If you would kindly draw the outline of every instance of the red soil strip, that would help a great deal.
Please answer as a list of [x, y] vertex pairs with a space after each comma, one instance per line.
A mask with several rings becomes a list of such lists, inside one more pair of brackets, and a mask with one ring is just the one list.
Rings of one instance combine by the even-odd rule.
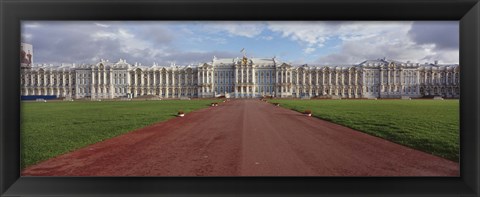
[[345, 127], [256, 100], [234, 100], [187, 114], [182, 118], [176, 118], [128, 133], [48, 160], [27, 168], [22, 172], [22, 176], [459, 176], [459, 164], [454, 162], [359, 132]]

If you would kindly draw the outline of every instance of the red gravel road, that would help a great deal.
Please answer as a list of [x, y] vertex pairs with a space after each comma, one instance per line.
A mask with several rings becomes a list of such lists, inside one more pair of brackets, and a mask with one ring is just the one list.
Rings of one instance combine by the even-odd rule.
[[256, 100], [232, 100], [218, 106], [200, 110], [187, 114], [182, 118], [176, 118], [128, 133], [43, 162], [25, 169], [21, 174], [25, 176], [459, 176], [459, 164], [454, 162], [406, 147], [335, 124]]

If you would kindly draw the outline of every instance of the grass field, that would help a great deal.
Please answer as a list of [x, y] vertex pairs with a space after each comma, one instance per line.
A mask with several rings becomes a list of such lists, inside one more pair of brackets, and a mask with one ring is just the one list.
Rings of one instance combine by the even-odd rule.
[[284, 107], [292, 109], [301, 112], [308, 109], [312, 110], [313, 116], [352, 128], [379, 137], [451, 160], [459, 162], [459, 100], [288, 100], [278, 99], [269, 101], [273, 103], [279, 103]]
[[135, 129], [147, 126], [157, 122], [166, 120], [174, 117], [180, 109], [186, 113], [198, 109], [208, 107], [213, 100], [163, 100], [161, 101], [107, 101], [97, 102], [91, 101], [59, 102], [49, 102], [45, 103], [31, 102], [22, 102], [21, 107], [22, 112], [21, 127], [21, 141], [22, 145], [21, 156], [22, 156], [21, 163], [22, 168], [70, 151], [131, 131]]

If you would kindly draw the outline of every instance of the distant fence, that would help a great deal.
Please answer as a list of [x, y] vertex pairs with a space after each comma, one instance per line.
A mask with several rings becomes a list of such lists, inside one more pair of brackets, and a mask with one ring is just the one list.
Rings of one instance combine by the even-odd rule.
[[57, 99], [56, 95], [31, 95], [27, 96], [21, 96], [21, 100], [33, 100], [42, 99], [46, 100]]

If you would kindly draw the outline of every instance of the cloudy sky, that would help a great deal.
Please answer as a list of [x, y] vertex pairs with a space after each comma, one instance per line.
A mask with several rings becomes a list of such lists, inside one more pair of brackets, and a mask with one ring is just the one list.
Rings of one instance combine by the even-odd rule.
[[424, 62], [459, 63], [459, 21], [433, 21], [411, 22], [377, 21], [373, 22], [337, 21], [300, 22], [296, 21], [284, 22], [239, 22], [217, 21], [213, 22], [173, 21], [60, 21], [23, 21], [22, 26], [22, 41], [33, 45], [35, 63], [94, 63], [104, 58], [116, 62], [121, 58], [130, 63], [140, 62], [144, 65], [151, 65], [155, 62], [161, 65], [168, 65], [173, 62], [182, 65], [211, 61], [213, 57], [224, 58], [242, 57], [240, 50], [244, 48], [248, 57], [276, 57], [283, 61], [298, 64], [348, 64], [359, 63], [367, 59], [387, 58], [401, 61]]

